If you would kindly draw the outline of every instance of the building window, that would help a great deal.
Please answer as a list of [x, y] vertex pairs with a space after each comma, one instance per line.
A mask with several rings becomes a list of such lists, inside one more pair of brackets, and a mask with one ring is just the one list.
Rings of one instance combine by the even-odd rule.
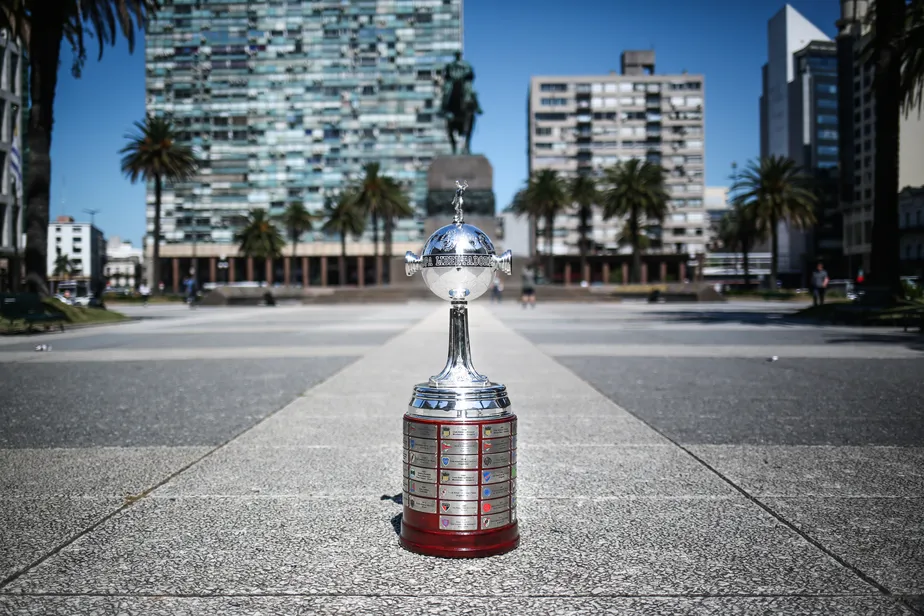
[[552, 128], [548, 127], [537, 127], [535, 133], [538, 136], [550, 136], [552, 133]]
[[558, 83], [549, 83], [547, 84], [540, 84], [540, 91], [545, 92], [567, 92], [567, 85]]
[[837, 94], [837, 85], [820, 84], [816, 86], [816, 91], [820, 93]]
[[838, 152], [838, 147], [836, 146], [823, 145], [818, 147], [818, 154], [821, 156], [837, 156]]
[[820, 114], [816, 116], [816, 120], [818, 124], [831, 124], [836, 125], [838, 122], [836, 115], [824, 114]]
[[818, 139], [834, 140], [838, 140], [838, 131], [830, 129], [820, 129], [817, 133]]

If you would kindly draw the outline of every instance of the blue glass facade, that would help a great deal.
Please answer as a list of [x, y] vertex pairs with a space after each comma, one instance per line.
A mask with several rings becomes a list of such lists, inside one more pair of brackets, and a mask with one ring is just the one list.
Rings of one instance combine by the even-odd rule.
[[[289, 202], [303, 201], [310, 210], [321, 210], [325, 199], [361, 177], [364, 164], [379, 162], [383, 171], [404, 184], [418, 212], [425, 206], [427, 169], [434, 156], [451, 152], [443, 123], [436, 113], [439, 103], [438, 71], [462, 48], [462, 0], [174, 0], [161, 10], [146, 39], [146, 104], [148, 113], [173, 118], [182, 142], [192, 145], [202, 161], [200, 173], [191, 181], [166, 188], [163, 200], [162, 237], [165, 243], [229, 243], [247, 210], [258, 206], [279, 214]], [[422, 220], [401, 221], [393, 239], [397, 241], [420, 239]], [[153, 231], [153, 187], [148, 189], [148, 234]], [[316, 231], [304, 235], [303, 242], [333, 240]]]

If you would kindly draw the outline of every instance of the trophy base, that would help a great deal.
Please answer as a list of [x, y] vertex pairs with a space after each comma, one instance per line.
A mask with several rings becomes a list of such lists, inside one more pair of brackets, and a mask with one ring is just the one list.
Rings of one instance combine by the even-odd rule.
[[516, 416], [505, 409], [499, 417], [470, 420], [432, 418], [406, 414], [404, 418], [403, 509], [400, 544], [410, 552], [446, 558], [474, 558], [498, 555], [515, 549], [520, 544], [516, 508]]
[[411, 552], [423, 555], [444, 558], [479, 558], [500, 555], [511, 551], [518, 547], [520, 538], [517, 523], [501, 529], [484, 533], [457, 533], [447, 538], [446, 533], [422, 531], [409, 525], [402, 521], [400, 543], [403, 548]]

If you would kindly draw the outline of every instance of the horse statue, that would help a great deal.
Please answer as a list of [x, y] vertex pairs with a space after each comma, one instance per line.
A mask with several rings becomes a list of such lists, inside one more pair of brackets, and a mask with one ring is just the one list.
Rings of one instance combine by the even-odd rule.
[[476, 93], [472, 87], [474, 72], [469, 64], [461, 59], [461, 53], [456, 52], [455, 61], [445, 67], [443, 73], [443, 100], [440, 111], [446, 119], [447, 133], [451, 144], [453, 155], [458, 153], [457, 137], [463, 138], [462, 154], [471, 154], [471, 137], [474, 128], [476, 115], [482, 113]]

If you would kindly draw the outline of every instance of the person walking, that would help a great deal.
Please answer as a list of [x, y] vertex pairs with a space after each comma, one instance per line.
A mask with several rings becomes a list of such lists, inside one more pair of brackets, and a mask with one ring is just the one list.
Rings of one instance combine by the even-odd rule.
[[503, 283], [498, 273], [495, 273], [492, 283], [492, 294], [491, 298], [492, 304], [496, 299], [497, 303], [501, 303], [503, 290], [504, 290]]
[[151, 291], [150, 287], [145, 283], [147, 282], [142, 282], [139, 288], [139, 292], [142, 298], [143, 306], [147, 307], [150, 297]]
[[824, 304], [826, 289], [829, 283], [829, 277], [824, 267], [823, 263], [819, 262], [816, 269], [812, 274], [813, 298], [813, 306], [819, 306]]
[[190, 308], [195, 308], [197, 288], [196, 281], [194, 276], [188, 276], [184, 282], [186, 299], [189, 304]]
[[521, 302], [524, 309], [528, 306], [535, 308], [535, 295], [536, 273], [532, 266], [533, 265], [527, 265], [524, 269], [521, 276], [522, 288], [522, 293]]

